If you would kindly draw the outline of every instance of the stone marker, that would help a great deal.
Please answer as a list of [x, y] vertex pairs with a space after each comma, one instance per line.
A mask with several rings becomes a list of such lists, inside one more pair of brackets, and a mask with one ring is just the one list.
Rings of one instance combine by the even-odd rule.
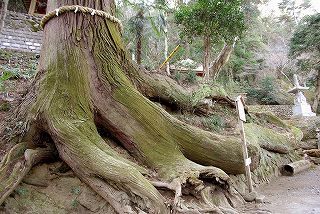
[[288, 93], [293, 93], [295, 96], [294, 104], [296, 104], [293, 107], [293, 116], [316, 116], [316, 114], [312, 112], [311, 107], [308, 103], [307, 104], [306, 98], [303, 94], [303, 91], [309, 89], [309, 87], [306, 87], [300, 86], [297, 75], [295, 73], [294, 76], [294, 88], [288, 91]]

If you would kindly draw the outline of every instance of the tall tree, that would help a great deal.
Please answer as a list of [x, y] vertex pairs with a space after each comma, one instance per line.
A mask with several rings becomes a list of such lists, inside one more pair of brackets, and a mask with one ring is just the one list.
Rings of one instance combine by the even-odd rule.
[[[61, 159], [68, 164], [78, 177], [111, 204], [117, 213], [146, 213], [165, 214], [178, 211], [185, 212], [199, 212], [203, 210], [220, 211], [212, 202], [213, 196], [210, 189], [217, 184], [230, 200], [235, 200], [236, 191], [231, 191], [230, 178], [222, 169], [229, 173], [236, 174], [244, 172], [240, 140], [234, 137], [226, 137], [201, 130], [177, 120], [147, 98], [161, 100], [184, 109], [192, 109], [197, 102], [171, 79], [160, 75], [150, 76], [151, 74], [139, 69], [130, 59], [121, 40], [121, 23], [111, 15], [115, 8], [106, 0], [90, 1], [68, 0], [48, 0], [48, 14], [41, 20], [44, 31], [43, 43], [38, 72], [28, 93], [16, 111], [15, 118], [11, 120], [8, 131], [2, 140], [0, 146], [8, 151], [0, 165], [0, 204], [11, 193], [34, 164], [54, 155], [56, 147]], [[192, 202], [197, 208], [192, 208], [181, 200], [183, 185], [200, 198]], [[137, 162], [128, 159], [118, 153], [108, 144], [113, 138], [121, 144]], [[166, 205], [166, 200], [155, 187], [171, 189], [175, 194], [171, 201], [171, 206]], [[252, 144], [249, 148], [253, 162], [251, 168], [256, 168], [260, 157], [256, 145]], [[108, 134], [103, 140], [97, 128]], [[154, 171], [150, 174], [143, 165]]]
[[137, 7], [138, 10], [137, 11], [136, 15], [132, 17], [129, 21], [130, 30], [135, 34], [136, 43], [135, 56], [136, 60], [138, 64], [141, 64], [142, 58], [142, 52], [143, 46], [142, 48], [143, 40], [143, 36], [146, 19], [145, 16], [145, 8], [144, 4], [139, 4]]
[[6, 15], [7, 11], [8, 3], [9, 0], [0, 0], [0, 33], [1, 31], [4, 26], [4, 22]]
[[320, 97], [320, 38], [320, 13], [312, 15], [308, 16], [301, 20], [295, 31], [293, 36], [290, 41], [290, 50], [289, 55], [294, 58], [301, 57], [308, 61], [308, 65], [317, 72], [315, 96], [314, 101], [312, 106], [314, 111], [317, 111]]
[[[244, 14], [241, 8], [242, 2], [241, 0], [226, 0], [222, 1], [218, 0], [198, 0], [192, 1], [189, 4], [181, 6], [175, 15], [177, 23], [182, 25], [183, 29], [182, 36], [188, 37], [192, 40], [195, 36], [199, 36], [203, 38], [204, 48], [203, 66], [206, 78], [209, 78], [210, 74], [209, 70], [210, 58], [210, 53], [212, 41], [215, 43], [222, 40], [226, 42], [225, 46], [222, 50], [221, 54], [219, 55], [221, 59], [227, 59], [230, 52], [226, 50], [231, 50], [226, 46], [233, 47], [234, 38], [241, 35], [244, 29]], [[221, 60], [216, 60], [216, 62], [221, 62]], [[219, 68], [221, 66], [213, 66]], [[215, 74], [215, 71], [211, 72]]]
[[283, 1], [279, 2], [278, 6], [281, 12], [281, 14], [279, 17], [280, 22], [281, 22], [287, 25], [287, 28], [292, 32], [294, 28], [298, 23], [301, 18], [301, 14], [303, 10], [310, 8], [311, 6], [310, 0], [303, 0], [300, 4], [300, 1], [292, 0], [281, 0]]
[[[167, 4], [168, 4], [167, 0], [156, 0], [155, 3], [157, 5], [155, 5], [158, 9], [159, 13], [158, 17], [159, 23], [159, 32], [161, 32], [163, 34], [164, 38], [164, 59], [166, 60], [168, 57], [168, 51], [169, 47], [168, 40], [168, 23], [167, 19], [168, 13], [168, 9]], [[168, 61], [166, 64], [166, 71], [167, 75], [171, 76], [170, 69], [170, 65]]]

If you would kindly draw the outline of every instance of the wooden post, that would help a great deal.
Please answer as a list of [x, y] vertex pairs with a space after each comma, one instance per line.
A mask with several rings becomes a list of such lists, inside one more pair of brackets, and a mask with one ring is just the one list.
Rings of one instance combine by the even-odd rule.
[[31, 0], [31, 1], [28, 13], [32, 15], [33, 14], [34, 14], [36, 7], [36, 0]]
[[245, 122], [246, 121], [244, 107], [244, 101], [242, 96], [241, 95], [237, 97], [236, 101], [236, 105], [237, 111], [239, 115], [239, 121], [240, 131], [242, 143], [243, 152], [243, 156], [245, 167], [247, 181], [249, 192], [249, 193], [253, 191], [253, 187], [252, 182], [250, 167], [251, 162], [251, 158], [248, 157], [248, 153], [246, 140], [243, 122]]

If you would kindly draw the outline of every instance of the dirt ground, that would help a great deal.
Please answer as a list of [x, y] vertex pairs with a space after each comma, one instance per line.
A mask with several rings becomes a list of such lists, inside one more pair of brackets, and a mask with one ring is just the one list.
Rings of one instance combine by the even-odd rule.
[[284, 176], [276, 178], [268, 184], [261, 186], [255, 190], [265, 196], [264, 203], [260, 204], [255, 204], [251, 203], [246, 205], [242, 212], [248, 214], [270, 214], [268, 213], [277, 214], [320, 214], [320, 166], [316, 166], [307, 171], [302, 172], [296, 175], [288, 177]]

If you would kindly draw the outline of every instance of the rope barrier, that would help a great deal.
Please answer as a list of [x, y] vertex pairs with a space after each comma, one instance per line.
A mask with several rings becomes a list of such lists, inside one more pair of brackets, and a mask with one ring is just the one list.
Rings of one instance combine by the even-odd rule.
[[115, 17], [111, 15], [110, 14], [100, 10], [96, 10], [92, 8], [76, 5], [72, 5], [70, 6], [63, 6], [58, 8], [53, 11], [50, 12], [43, 17], [40, 24], [43, 29], [45, 25], [50, 19], [51, 19], [60, 15], [64, 13], [71, 12], [73, 11], [76, 14], [78, 11], [84, 13], [88, 13], [92, 15], [92, 16], [97, 15], [104, 18], [108, 19], [118, 25], [120, 29], [121, 32], [123, 28], [121, 21]]

